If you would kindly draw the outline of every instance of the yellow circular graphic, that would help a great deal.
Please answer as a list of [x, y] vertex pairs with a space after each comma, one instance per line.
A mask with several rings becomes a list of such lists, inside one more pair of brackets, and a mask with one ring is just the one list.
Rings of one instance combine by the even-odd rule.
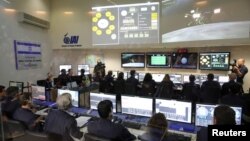
[[110, 21], [114, 21], [115, 19], [115, 17], [114, 16], [110, 16], [109, 19]]
[[109, 28], [110, 30], [114, 30], [115, 28], [115, 26], [114, 25], [110, 25]]
[[101, 30], [97, 30], [96, 33], [98, 35], [102, 35], [102, 31]]
[[107, 35], [109, 35], [113, 32], [111, 30], [107, 29], [106, 32]]
[[102, 14], [100, 13], [96, 13], [96, 17], [99, 18], [103, 17], [102, 16]]
[[110, 11], [108, 11], [105, 13], [106, 17], [110, 17], [112, 15]]
[[98, 20], [98, 18], [94, 17], [93, 16], [92, 20], [95, 24]]
[[98, 29], [98, 27], [97, 26], [93, 26], [92, 29], [92, 31], [96, 32]]

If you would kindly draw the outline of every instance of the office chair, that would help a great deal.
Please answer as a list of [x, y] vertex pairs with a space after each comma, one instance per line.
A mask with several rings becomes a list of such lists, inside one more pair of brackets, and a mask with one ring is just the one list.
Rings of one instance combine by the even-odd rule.
[[31, 140], [38, 141], [48, 141], [48, 136], [47, 135], [43, 133], [39, 133], [30, 131], [26, 131], [25, 135], [18, 138], [14, 139], [14, 141], [27, 141]]
[[4, 135], [6, 140], [11, 140], [25, 135], [25, 130], [26, 130], [22, 123], [18, 121], [10, 120], [3, 122]]
[[89, 133], [85, 133], [84, 135], [85, 139], [85, 141], [113, 141], [111, 139], [101, 138], [103, 137], [98, 137], [94, 135]]

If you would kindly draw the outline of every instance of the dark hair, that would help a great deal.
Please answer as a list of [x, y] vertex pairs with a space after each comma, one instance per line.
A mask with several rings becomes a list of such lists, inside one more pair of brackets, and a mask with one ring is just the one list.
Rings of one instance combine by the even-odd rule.
[[124, 73], [122, 72], [121, 71], [118, 75], [118, 76], [117, 80], [121, 80], [124, 79]]
[[196, 78], [195, 77], [194, 75], [190, 75], [189, 77], [189, 81], [192, 82], [194, 82]]
[[170, 78], [169, 74], [165, 74], [165, 75], [162, 81], [169, 82], [167, 81], [171, 81]]
[[152, 75], [150, 73], [146, 73], [144, 77], [143, 83], [144, 82], [148, 82], [152, 80]]
[[6, 95], [9, 99], [13, 99], [18, 93], [19, 92], [19, 88], [15, 86], [12, 86], [8, 87], [6, 91]]
[[241, 85], [234, 84], [230, 84], [232, 85], [229, 85], [229, 89], [231, 93], [232, 94], [237, 95], [235, 94], [240, 94], [241, 92]]
[[98, 107], [97, 105], [99, 116], [102, 118], [107, 119], [108, 118], [110, 113], [112, 112], [113, 106], [112, 102], [109, 100], [104, 100], [100, 102], [99, 101]]
[[165, 131], [168, 126], [168, 123], [164, 114], [162, 113], [157, 113], [155, 114], [149, 119], [148, 124], [149, 127], [157, 128], [162, 130]]
[[210, 73], [207, 75], [207, 80], [213, 80], [214, 78], [214, 74]]
[[82, 75], [83, 74], [85, 73], [85, 69], [81, 69], [80, 71]]
[[131, 76], [135, 76], [136, 71], [135, 70], [131, 70], [130, 73]]
[[5, 86], [1, 85], [0, 86], [0, 93], [2, 93], [5, 88]]
[[66, 69], [61, 69], [61, 73], [64, 74], [66, 74]]
[[226, 105], [221, 105], [217, 106], [214, 110], [214, 117], [216, 120], [216, 125], [225, 125], [229, 124], [230, 125], [234, 125], [236, 124], [235, 117], [235, 111], [230, 107]]
[[110, 70], [109, 72], [108, 70], [108, 75], [111, 76], [113, 72]]

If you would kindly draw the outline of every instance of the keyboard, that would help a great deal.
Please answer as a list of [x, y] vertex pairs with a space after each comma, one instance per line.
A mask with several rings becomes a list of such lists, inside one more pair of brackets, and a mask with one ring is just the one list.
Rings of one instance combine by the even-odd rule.
[[171, 135], [175, 137], [177, 139], [175, 140], [182, 141], [192, 141], [192, 136], [188, 134], [182, 133], [172, 132], [168, 132], [168, 135], [172, 136]]
[[123, 125], [128, 128], [139, 129], [141, 128], [141, 124], [133, 122], [125, 121], [123, 121], [122, 124]]

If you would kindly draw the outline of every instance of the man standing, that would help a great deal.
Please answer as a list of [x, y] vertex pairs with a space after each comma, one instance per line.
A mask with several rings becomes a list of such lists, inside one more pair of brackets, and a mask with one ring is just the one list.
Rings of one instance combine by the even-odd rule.
[[236, 66], [233, 67], [233, 72], [237, 74], [237, 82], [243, 85], [244, 81], [243, 83], [244, 76], [248, 73], [248, 68], [244, 65], [245, 61], [245, 59], [241, 58], [237, 60], [237, 62]]

